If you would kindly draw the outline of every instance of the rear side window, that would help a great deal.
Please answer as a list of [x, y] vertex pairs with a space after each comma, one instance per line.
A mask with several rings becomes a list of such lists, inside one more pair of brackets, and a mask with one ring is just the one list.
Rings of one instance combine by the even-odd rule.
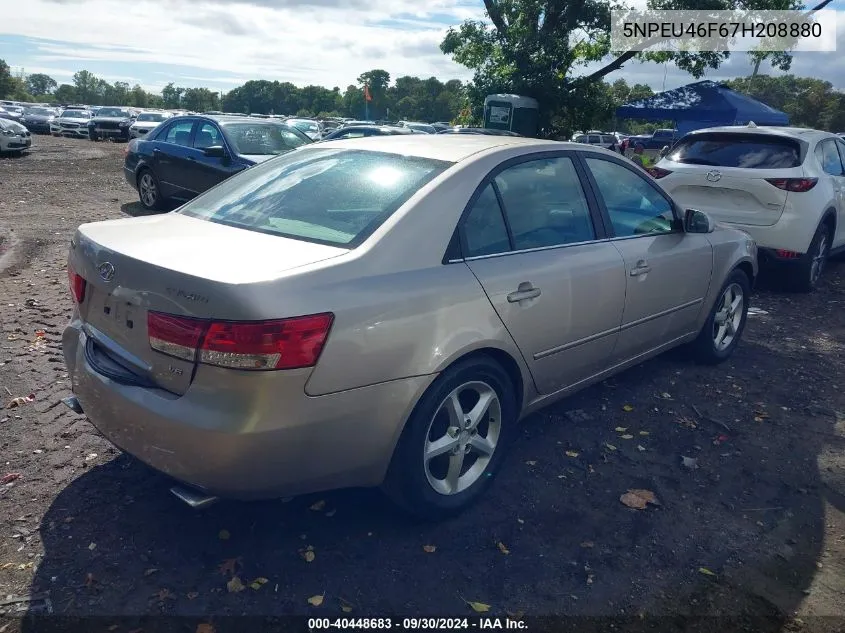
[[488, 184], [476, 200], [464, 223], [464, 232], [467, 248], [466, 257], [473, 257], [508, 252], [510, 248], [509, 237], [500, 205], [492, 185]]
[[597, 135], [590, 135], [589, 138], [589, 143], [592, 144], [599, 144], [601, 141], [601, 137]]
[[190, 146], [190, 136], [193, 125], [193, 121], [180, 121], [170, 126], [162, 140], [167, 143], [171, 143], [184, 146]]
[[616, 142], [616, 138], [612, 136], [603, 136], [602, 139], [602, 143], [605, 144], [612, 144]]
[[448, 168], [453, 163], [387, 153], [345, 149], [303, 148], [244, 170], [181, 207], [177, 212], [193, 217], [248, 230], [341, 247], [354, 248], [370, 235], [419, 189]]
[[839, 176], [843, 175], [843, 166], [834, 140], [830, 139], [821, 142], [816, 146], [815, 153], [817, 159], [825, 173], [830, 175]]
[[718, 167], [733, 167], [757, 169], [778, 169], [799, 167], [803, 161], [801, 144], [797, 140], [772, 135], [752, 134], [715, 134], [695, 134], [682, 139], [673, 149], [669, 159], [675, 162]]

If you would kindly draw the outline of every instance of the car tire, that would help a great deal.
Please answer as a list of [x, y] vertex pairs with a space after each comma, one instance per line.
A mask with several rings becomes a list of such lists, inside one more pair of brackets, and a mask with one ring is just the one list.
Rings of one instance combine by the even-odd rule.
[[[417, 403], [403, 430], [393, 456], [383, 487], [389, 498], [406, 512], [415, 517], [427, 520], [438, 520], [457, 514], [477, 501], [489, 487], [500, 468], [515, 429], [518, 413], [517, 397], [511, 379], [501, 366], [487, 355], [479, 355], [459, 362], [446, 370], [433, 382]], [[487, 407], [473, 415], [474, 408], [484, 397]], [[427, 451], [439, 452], [432, 458], [426, 458]]]
[[693, 355], [699, 363], [712, 365], [720, 363], [728, 359], [737, 347], [746, 324], [750, 298], [751, 283], [748, 277], [742, 270], [734, 269], [723, 285], [706, 321], [699, 334], [692, 344]]
[[160, 211], [164, 209], [165, 200], [162, 196], [160, 186], [155, 175], [150, 169], [145, 168], [140, 170], [137, 177], [137, 181], [140, 203], [147, 211]]
[[811, 241], [809, 248], [804, 258], [792, 272], [790, 281], [793, 290], [800, 292], [809, 293], [816, 289], [829, 257], [832, 236], [829, 225], [824, 221], [819, 226]]

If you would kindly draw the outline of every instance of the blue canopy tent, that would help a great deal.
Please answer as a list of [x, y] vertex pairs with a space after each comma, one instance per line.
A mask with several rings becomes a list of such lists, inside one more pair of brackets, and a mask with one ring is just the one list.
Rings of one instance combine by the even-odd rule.
[[676, 89], [663, 92], [619, 107], [616, 111], [617, 118], [623, 118], [656, 121], [674, 121], [679, 132], [683, 134], [693, 130], [709, 127], [727, 125], [744, 125], [752, 121], [758, 125], [784, 126], [790, 124], [788, 115], [748, 96], [737, 92], [721, 84], [711, 81], [700, 81]]

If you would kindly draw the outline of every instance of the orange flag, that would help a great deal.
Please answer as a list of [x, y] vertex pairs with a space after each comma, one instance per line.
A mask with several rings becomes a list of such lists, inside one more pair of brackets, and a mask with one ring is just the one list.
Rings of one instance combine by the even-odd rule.
[[364, 89], [364, 95], [365, 101], [369, 102], [373, 100], [371, 95], [367, 84], [365, 84]]

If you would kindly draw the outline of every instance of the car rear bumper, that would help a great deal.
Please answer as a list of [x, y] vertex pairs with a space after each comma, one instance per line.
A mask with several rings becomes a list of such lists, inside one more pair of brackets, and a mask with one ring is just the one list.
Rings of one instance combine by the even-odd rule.
[[127, 183], [131, 186], [137, 191], [138, 187], [136, 175], [134, 170], [124, 166], [123, 170], [125, 179]]
[[434, 377], [414, 377], [317, 397], [307, 396], [304, 391], [311, 369], [276, 372], [242, 372], [201, 365], [188, 391], [182, 397], [166, 391], [121, 385], [96, 372], [85, 357], [86, 336], [76, 317], [63, 333], [63, 349], [74, 393], [90, 421], [110, 441], [155, 469], [211, 495], [243, 499], [267, 498], [354, 486], [371, 486], [381, 484], [404, 422], [417, 399]]

